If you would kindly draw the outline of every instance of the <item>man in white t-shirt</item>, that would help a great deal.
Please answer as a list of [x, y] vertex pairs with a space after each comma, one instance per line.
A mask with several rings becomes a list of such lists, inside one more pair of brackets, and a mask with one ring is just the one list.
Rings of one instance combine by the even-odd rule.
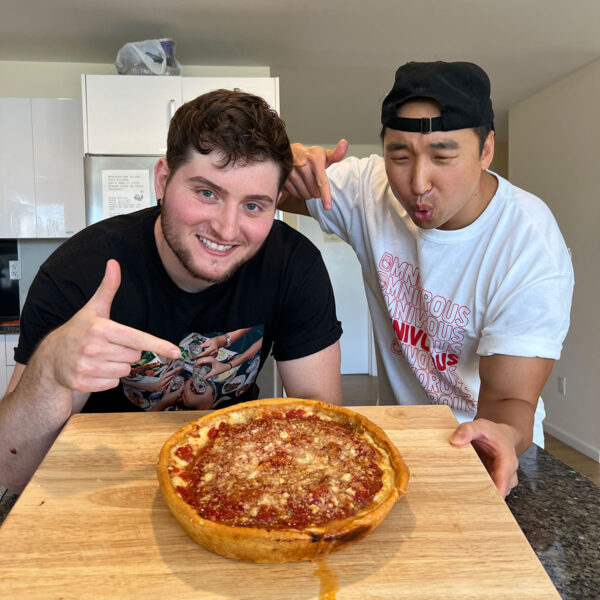
[[568, 327], [574, 275], [569, 254], [556, 222], [545, 203], [488, 170], [494, 154], [494, 131], [489, 79], [481, 68], [471, 63], [437, 63], [407, 63], [397, 70], [394, 85], [382, 104], [383, 156], [343, 160], [348, 144], [343, 139], [334, 150], [293, 144], [295, 168], [286, 184], [282, 209], [314, 216], [325, 231], [334, 233], [353, 246], [360, 262], [375, 335], [380, 399], [405, 404], [448, 404], [461, 424], [449, 439], [456, 447], [473, 443], [500, 492], [505, 496], [517, 483], [518, 457], [534, 441], [543, 447], [543, 404], [539, 395], [560, 352]]

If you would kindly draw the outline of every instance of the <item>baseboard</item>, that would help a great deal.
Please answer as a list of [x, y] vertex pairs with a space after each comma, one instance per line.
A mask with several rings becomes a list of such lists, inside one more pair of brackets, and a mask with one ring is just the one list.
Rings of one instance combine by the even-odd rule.
[[546, 422], [544, 422], [543, 427], [544, 431], [576, 450], [600, 464], [600, 450], [582, 442], [560, 428]]

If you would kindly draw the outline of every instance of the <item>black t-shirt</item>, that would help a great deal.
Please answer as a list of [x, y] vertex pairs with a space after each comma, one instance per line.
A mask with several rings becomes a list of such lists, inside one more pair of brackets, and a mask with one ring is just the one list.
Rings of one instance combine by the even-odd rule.
[[[302, 235], [277, 219], [261, 249], [228, 280], [196, 293], [184, 292], [172, 281], [161, 262], [155, 242], [153, 228], [160, 209], [156, 207], [104, 220], [83, 230], [61, 245], [40, 268], [30, 288], [21, 318], [21, 335], [14, 355], [17, 362], [25, 364], [43, 337], [66, 321], [90, 299], [102, 280], [107, 260], [114, 257], [121, 265], [121, 284], [112, 303], [111, 319], [170, 341], [181, 347], [183, 359], [169, 362], [146, 351], [116, 389], [91, 394], [84, 410], [88, 412], [107, 412], [220, 407], [258, 397], [256, 375], [271, 351], [277, 361], [297, 359], [324, 349], [339, 339], [342, 329], [336, 317], [333, 292], [327, 272], [318, 249]], [[236, 365], [224, 372], [208, 378], [216, 362]]]

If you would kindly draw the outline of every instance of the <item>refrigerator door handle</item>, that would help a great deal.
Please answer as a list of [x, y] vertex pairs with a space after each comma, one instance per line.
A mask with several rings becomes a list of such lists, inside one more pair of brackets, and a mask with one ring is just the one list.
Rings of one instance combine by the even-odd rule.
[[169, 102], [169, 121], [171, 120], [175, 113], [175, 99], [171, 99]]

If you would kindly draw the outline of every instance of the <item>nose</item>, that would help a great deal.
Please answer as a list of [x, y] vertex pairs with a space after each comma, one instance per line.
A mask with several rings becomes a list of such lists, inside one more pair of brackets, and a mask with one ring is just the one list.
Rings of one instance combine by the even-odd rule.
[[411, 191], [416, 196], [424, 195], [431, 190], [432, 186], [431, 181], [431, 175], [428, 163], [425, 158], [420, 158], [414, 161], [411, 172]]
[[220, 237], [222, 241], [233, 241], [238, 237], [239, 225], [239, 212], [237, 204], [232, 202], [226, 202], [220, 206], [218, 211], [211, 221], [211, 227]]

